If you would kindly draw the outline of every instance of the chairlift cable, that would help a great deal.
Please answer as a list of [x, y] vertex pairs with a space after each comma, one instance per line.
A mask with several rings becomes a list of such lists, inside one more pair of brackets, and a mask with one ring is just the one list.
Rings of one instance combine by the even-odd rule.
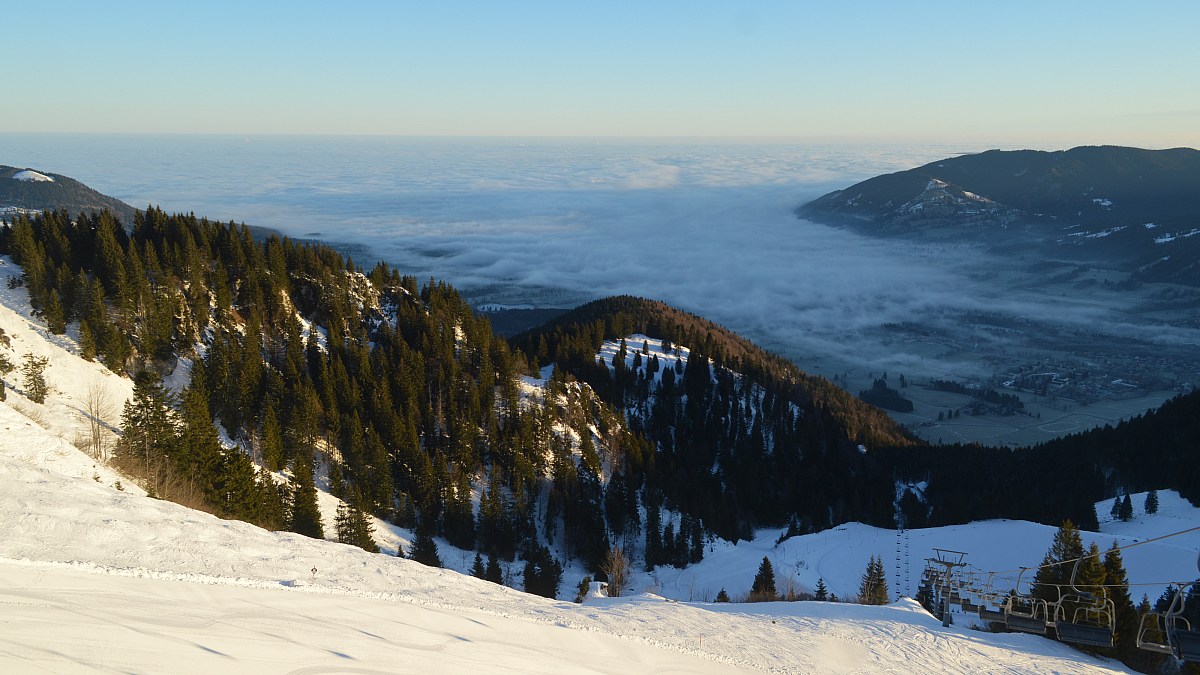
[[[1122, 551], [1146, 544], [1152, 543], [1174, 537], [1193, 532], [1200, 531], [1200, 526], [1187, 529], [1163, 535], [1149, 539], [1107, 549], [1104, 552], [1115, 550]], [[1032, 567], [1023, 567], [1013, 570], [994, 572], [995, 575], [1018, 573], [1025, 571], [1036, 570], [1048, 567], [1053, 567], [1075, 562], [1086, 558], [1093, 557], [1093, 554], [1087, 554], [1070, 559], [1048, 563]], [[1098, 552], [1095, 556], [1100, 557]]]

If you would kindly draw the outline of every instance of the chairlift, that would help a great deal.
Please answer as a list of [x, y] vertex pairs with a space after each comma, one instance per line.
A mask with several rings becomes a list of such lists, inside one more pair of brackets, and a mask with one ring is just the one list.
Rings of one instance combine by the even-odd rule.
[[[1047, 629], [1054, 619], [1050, 613], [1049, 603], [1045, 600], [1034, 597], [1030, 594], [1019, 594], [1015, 589], [1013, 594], [1009, 595], [1004, 605], [1004, 620], [1006, 625], [1010, 630], [1041, 635], [1045, 635]], [[1016, 589], [1020, 589], [1021, 577], [1031, 568], [1022, 568], [1016, 583]]]
[[[1000, 623], [1006, 623], [1006, 616], [1003, 607], [1005, 603], [992, 589], [992, 580], [995, 574], [994, 572], [989, 572], [987, 581], [982, 592], [979, 594], [981, 602], [977, 607], [977, 611], [980, 619], [987, 622]], [[992, 609], [989, 605], [997, 606], [997, 609]]]
[[1115, 624], [1115, 605], [1106, 593], [1097, 594], [1082, 590], [1076, 586], [1078, 569], [1085, 556], [1077, 559], [1071, 573], [1070, 592], [1064, 595], [1060, 587], [1060, 599], [1055, 606], [1054, 621], [1060, 641], [1096, 647], [1113, 647]]
[[1200, 630], [1196, 630], [1188, 619], [1183, 616], [1187, 604], [1188, 590], [1196, 584], [1184, 584], [1179, 587], [1174, 595], [1171, 603], [1165, 611], [1153, 611], [1145, 613], [1141, 618], [1137, 635], [1136, 646], [1141, 650], [1172, 655], [1185, 661], [1200, 663]]

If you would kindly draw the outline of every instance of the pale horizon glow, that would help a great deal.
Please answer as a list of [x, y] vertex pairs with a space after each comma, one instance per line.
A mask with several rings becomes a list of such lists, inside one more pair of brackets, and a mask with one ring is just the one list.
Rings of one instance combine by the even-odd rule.
[[600, 6], [542, 2], [486, 3], [316, 2], [67, 3], [10, 3], [5, 7], [4, 82], [8, 103], [0, 109], [0, 133], [86, 133], [356, 135], [464, 137], [730, 138], [831, 142], [941, 142], [1056, 148], [1087, 144], [1116, 144], [1160, 148], [1200, 145], [1200, 89], [1189, 85], [1200, 66], [1200, 45], [1191, 33], [1200, 22], [1200, 5], [1192, 2], [1013, 2], [995, 6], [954, 3], [859, 3], [747, 2], [606, 3]]

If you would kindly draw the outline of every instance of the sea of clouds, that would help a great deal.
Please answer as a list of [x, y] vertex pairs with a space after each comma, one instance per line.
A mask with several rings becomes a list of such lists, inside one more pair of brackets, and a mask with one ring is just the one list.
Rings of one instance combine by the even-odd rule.
[[0, 135], [0, 162], [68, 175], [139, 207], [152, 203], [167, 209], [275, 228], [287, 234], [362, 245], [361, 266], [380, 258], [423, 280], [431, 276], [451, 281], [474, 302], [568, 306], [615, 293], [657, 298], [717, 321], [810, 368], [828, 372], [848, 366], [938, 374], [945, 368], [901, 344], [880, 344], [880, 327], [897, 322], [950, 323], [973, 311], [1089, 323], [1109, 314], [1103, 303], [1080, 301], [1065, 307], [1060, 300], [998, 288], [978, 273], [996, 261], [967, 245], [930, 246], [864, 236], [798, 219], [793, 211], [806, 201], [879, 173], [901, 170], [959, 153], [986, 149], [954, 146], [821, 145], [768, 142], [468, 139]]

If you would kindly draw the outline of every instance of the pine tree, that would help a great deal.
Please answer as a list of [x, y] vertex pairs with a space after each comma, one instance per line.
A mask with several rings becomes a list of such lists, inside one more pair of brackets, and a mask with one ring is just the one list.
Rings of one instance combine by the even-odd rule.
[[753, 581], [748, 601], [755, 602], [773, 601], [778, 600], [778, 595], [775, 583], [775, 577], [772, 565], [768, 557], [764, 556]]
[[412, 544], [411, 559], [431, 567], [443, 567], [436, 542], [427, 527], [422, 526], [418, 528], [415, 540]]
[[43, 307], [39, 313], [47, 325], [48, 330], [52, 333], [58, 335], [65, 333], [66, 327], [66, 318], [65, 311], [58, 292], [50, 289], [46, 294], [46, 301]]
[[1060, 589], [1069, 585], [1072, 568], [1070, 564], [1060, 564], [1066, 561], [1081, 557], [1084, 553], [1082, 541], [1078, 530], [1068, 518], [1060, 527], [1055, 534], [1050, 548], [1045, 555], [1032, 583], [1032, 593], [1035, 597], [1051, 602], [1057, 602], [1060, 596]]
[[162, 385], [160, 377], [151, 371], [142, 371], [135, 379], [133, 395], [124, 405], [122, 415], [122, 435], [117, 445], [118, 456], [138, 462], [144, 466], [152, 464], [159, 466], [174, 453], [178, 433], [177, 418], [172, 409], [173, 395]]
[[486, 570], [480, 553], [476, 551], [473, 564], [471, 570], [471, 575], [482, 580], [486, 578]]
[[730, 598], [723, 586], [719, 591], [715, 598], [715, 602], [720, 603], [730, 603]]
[[313, 467], [311, 450], [299, 452], [293, 465], [292, 492], [292, 507], [288, 530], [317, 539], [324, 539], [322, 522], [317, 500], [317, 491], [313, 474]]
[[339, 542], [353, 545], [373, 553], [378, 553], [379, 549], [373, 538], [373, 526], [361, 507], [362, 499], [359, 489], [355, 487], [350, 490], [349, 502], [339, 504], [337, 509], [336, 524], [337, 537]]
[[1129, 582], [1118, 545], [1115, 541], [1105, 554], [1103, 561], [1105, 593], [1113, 602], [1115, 613], [1115, 632], [1114, 639], [1117, 656], [1128, 665], [1134, 665], [1129, 661], [1137, 654], [1136, 640], [1139, 620], [1139, 616], [1132, 602], [1129, 592]]
[[[6, 400], [7, 396], [6, 392], [7, 386], [3, 378], [13, 371], [15, 367], [6, 354], [0, 353], [0, 401]], [[0, 335], [3, 335], [2, 329], [0, 329]]]
[[49, 362], [48, 357], [39, 357], [30, 353], [24, 356], [22, 368], [23, 384], [27, 397], [32, 401], [39, 404], [43, 404], [49, 391], [49, 387], [44, 376], [44, 372]]
[[882, 605], [889, 603], [889, 595], [886, 576], [881, 558], [871, 555], [868, 566], [861, 579], [859, 594], [859, 604]]
[[818, 579], [815, 591], [814, 599], [818, 601], [826, 601], [828, 598], [828, 593], [827, 588], [822, 577]]
[[267, 402], [261, 427], [261, 453], [263, 464], [274, 472], [283, 468], [284, 460], [284, 453], [282, 432], [274, 403]]
[[544, 546], [536, 546], [528, 555], [526, 564], [524, 568], [524, 584], [526, 592], [550, 598], [556, 598], [563, 571], [561, 564], [554, 558], [549, 549]]
[[1159, 504], [1159, 498], [1156, 490], [1150, 490], [1145, 497], [1144, 508], [1145, 513], [1149, 515], [1155, 514], [1158, 512]]
[[1127, 522], [1133, 519], [1134, 512], [1131, 499], [1127, 491], [1121, 503], [1119, 516], [1120, 520]]
[[1114, 500], [1110, 509], [1110, 515], [1113, 520], [1119, 519], [1121, 511], [1121, 499], [1119, 494], [1113, 498]]
[[587, 596], [592, 582], [592, 578], [585, 575], [577, 586], [577, 593], [573, 601], [578, 604], [582, 604]]
[[487, 580], [497, 584], [503, 584], [503, 571], [496, 557], [489, 555], [484, 578]]
[[97, 355], [97, 348], [96, 341], [89, 323], [81, 320], [79, 328], [79, 345], [82, 358], [87, 361], [94, 361]]

